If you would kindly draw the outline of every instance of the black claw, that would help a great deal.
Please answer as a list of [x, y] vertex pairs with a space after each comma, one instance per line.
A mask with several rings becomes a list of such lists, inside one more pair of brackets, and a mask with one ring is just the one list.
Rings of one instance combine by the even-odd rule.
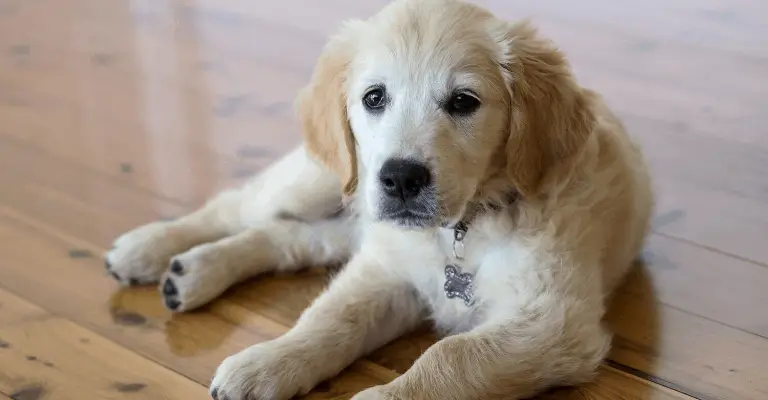
[[129, 281], [129, 285], [132, 286], [137, 286], [141, 283], [140, 282], [137, 278], [130, 278]]
[[109, 271], [112, 267], [110, 262], [108, 262], [110, 261], [105, 259], [105, 269]]
[[164, 284], [162, 290], [164, 295], [171, 296], [177, 295], [178, 293], [177, 289], [174, 283], [169, 279], [167, 279]]
[[176, 310], [181, 304], [181, 302], [175, 299], [171, 298], [166, 298], [165, 301], [166, 306], [171, 310]]
[[210, 393], [211, 397], [215, 400], [218, 400], [218, 388], [213, 388]]
[[110, 273], [112, 277], [118, 281], [122, 281], [121, 280], [120, 276], [116, 273], [114, 272], [112, 272]]
[[177, 260], [173, 260], [170, 269], [171, 272], [178, 275], [182, 275], [184, 271], [183, 265], [181, 262]]

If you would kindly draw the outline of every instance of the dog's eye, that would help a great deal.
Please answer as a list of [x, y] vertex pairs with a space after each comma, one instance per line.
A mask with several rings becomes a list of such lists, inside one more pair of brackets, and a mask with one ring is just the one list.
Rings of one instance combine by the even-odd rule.
[[386, 102], [385, 93], [384, 89], [380, 87], [376, 87], [369, 90], [364, 94], [363, 98], [363, 102], [366, 108], [373, 111], [374, 110], [379, 111], [384, 106]]
[[457, 115], [461, 116], [470, 114], [477, 110], [481, 104], [477, 98], [467, 93], [456, 93], [449, 101], [446, 108], [447, 112], [453, 115]]

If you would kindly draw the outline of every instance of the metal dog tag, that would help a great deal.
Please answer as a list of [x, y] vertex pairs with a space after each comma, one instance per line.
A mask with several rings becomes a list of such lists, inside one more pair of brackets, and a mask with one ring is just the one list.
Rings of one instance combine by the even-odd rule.
[[456, 265], [447, 265], [445, 268], [446, 281], [444, 285], [444, 290], [448, 299], [458, 298], [462, 299], [467, 306], [470, 306], [474, 303], [473, 298], [473, 276], [469, 273], [461, 273], [461, 268]]

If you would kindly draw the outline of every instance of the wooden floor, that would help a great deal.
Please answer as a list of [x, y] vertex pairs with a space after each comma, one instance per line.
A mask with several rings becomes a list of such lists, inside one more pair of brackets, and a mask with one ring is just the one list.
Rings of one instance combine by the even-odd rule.
[[[285, 332], [325, 282], [321, 272], [265, 278], [235, 289], [203, 311], [174, 317], [164, 310], [154, 288], [120, 289], [103, 272], [101, 256], [116, 235], [139, 224], [188, 212], [220, 188], [241, 182], [297, 143], [300, 134], [291, 107], [294, 94], [306, 81], [326, 36], [345, 18], [373, 14], [386, 0], [0, 0], [0, 399], [204, 399], [213, 370], [226, 355]], [[609, 321], [616, 334], [613, 351], [595, 384], [549, 393], [551, 399], [768, 399], [768, 3], [764, 0], [534, 1], [484, 0], [499, 15], [513, 19], [529, 16], [570, 55], [581, 82], [602, 92], [644, 145], [654, 170], [659, 206], [643, 262], [612, 304]], [[367, 386], [387, 381], [402, 373], [433, 339], [426, 331], [396, 342], [357, 363], [307, 397], [313, 399], [345, 399]]]

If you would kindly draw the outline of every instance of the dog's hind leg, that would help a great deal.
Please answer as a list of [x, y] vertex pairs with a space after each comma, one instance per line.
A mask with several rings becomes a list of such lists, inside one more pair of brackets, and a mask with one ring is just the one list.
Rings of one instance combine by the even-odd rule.
[[166, 306], [173, 311], [187, 311], [203, 305], [217, 297], [232, 285], [262, 273], [274, 271], [289, 272], [305, 267], [338, 264], [347, 260], [352, 252], [354, 221], [346, 216], [309, 223], [295, 220], [275, 219], [219, 241], [200, 245], [174, 258], [160, 285]]
[[[175, 257], [196, 247], [227, 238], [235, 234], [235, 242], [239, 235], [252, 231], [262, 231], [269, 237], [273, 225], [287, 227], [298, 222], [285, 220], [285, 216], [307, 221], [318, 221], [338, 210], [341, 200], [340, 186], [336, 177], [308, 158], [303, 147], [299, 147], [274, 164], [241, 188], [221, 193], [195, 212], [173, 221], [158, 221], [140, 227], [121, 236], [115, 241], [113, 249], [106, 254], [106, 266], [109, 273], [123, 284], [157, 283]], [[254, 247], [252, 251], [257, 252], [265, 250]], [[279, 230], [275, 230], [274, 235], [279, 235]]]

